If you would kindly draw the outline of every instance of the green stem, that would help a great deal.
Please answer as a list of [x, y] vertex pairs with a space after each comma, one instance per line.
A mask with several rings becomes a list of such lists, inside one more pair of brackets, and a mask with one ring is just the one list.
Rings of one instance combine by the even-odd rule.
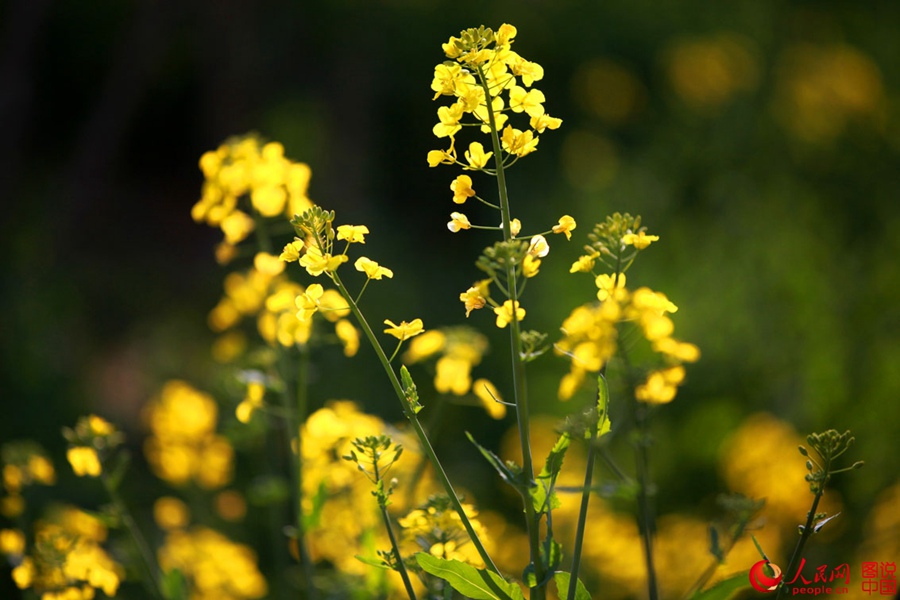
[[[529, 410], [519, 322], [516, 316], [518, 301], [515, 266], [508, 262], [506, 266], [506, 276], [509, 300], [511, 301], [513, 317], [509, 325], [510, 329], [511, 364], [513, 376], [513, 395], [516, 408], [517, 424], [523, 458], [523, 472], [529, 486], [534, 485], [534, 471], [530, 440]], [[512, 240], [510, 207], [504, 167], [501, 159], [502, 149], [493, 109], [490, 90], [480, 65], [477, 71], [484, 92], [495, 162], [504, 241], [508, 242]], [[533, 600], [541, 600], [546, 597], [545, 575], [540, 553], [540, 544], [539, 517], [534, 508], [530, 497], [526, 492], [523, 496], [531, 561], [534, 571], [536, 585], [531, 587], [530, 596]]]
[[647, 407], [634, 398], [635, 419], [638, 430], [638, 440], [635, 446], [636, 467], [638, 480], [638, 503], [639, 521], [646, 565], [648, 576], [647, 580], [649, 599], [658, 600], [658, 589], [653, 554], [653, 533], [655, 528], [650, 499], [650, 485], [648, 446], [649, 436], [647, 414]]
[[117, 490], [113, 485], [104, 471], [100, 477], [104, 488], [109, 496], [117, 513], [128, 531], [139, 553], [144, 574], [142, 582], [150, 595], [161, 600], [166, 597], [160, 585], [160, 570], [145, 539], [133, 518], [126, 504], [121, 497]]
[[369, 341], [385, 371], [397, 397], [400, 401], [404, 414], [411, 424], [424, 452], [431, 462], [439, 479], [462, 522], [473, 544], [487, 567], [499, 576], [500, 572], [487, 552], [468, 518], [460, 501], [417, 416], [408, 403], [402, 386], [385, 352], [358, 306], [354, 301], [335, 270], [330, 275], [334, 283], [347, 302], [353, 314]]
[[[825, 480], [819, 483], [804, 527], [797, 544], [793, 552], [787, 569], [782, 573], [782, 577], [786, 578], [797, 570], [799, 566], [805, 545], [812, 534], [814, 530], [814, 524], [817, 507], [824, 492]], [[776, 598], [780, 598], [788, 595], [789, 585], [783, 583], [779, 589]], [[830, 466], [830, 458], [826, 456], [825, 465], [823, 471], [828, 474]]]
[[597, 438], [597, 426], [592, 426], [588, 449], [587, 462], [585, 472], [584, 483], [578, 519], [574, 545], [569, 587], [566, 596], [567, 600], [574, 600], [576, 595], [579, 570], [584, 538], [585, 527], [586, 523], [593, 476], [595, 455], [595, 445]]
[[[386, 499], [379, 497], [378, 501], [381, 514], [389, 537], [393, 552], [399, 572], [408, 596], [410, 600], [417, 600], [415, 592], [413, 588], [401, 554], [399, 545], [394, 532], [387, 509], [386, 503]], [[381, 480], [381, 475], [379, 472], [378, 457], [373, 457], [373, 465], [376, 484]], [[389, 492], [384, 492], [383, 481], [382, 487], [379, 493], [386, 494]]]

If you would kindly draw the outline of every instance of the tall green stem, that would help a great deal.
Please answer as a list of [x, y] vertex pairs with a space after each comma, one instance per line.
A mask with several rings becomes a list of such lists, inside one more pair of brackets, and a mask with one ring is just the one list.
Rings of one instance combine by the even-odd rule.
[[[788, 577], [791, 573], [795, 573], [799, 567], [804, 548], [809, 538], [814, 531], [814, 524], [816, 512], [819, 502], [824, 492], [824, 480], [819, 486], [816, 492], [804, 526], [799, 539], [792, 554], [788, 567], [782, 574], [783, 577]], [[782, 584], [778, 591], [777, 598], [786, 597], [790, 588], [789, 584]], [[828, 474], [830, 467], [830, 458], [826, 458], [824, 472]]]
[[402, 386], [384, 350], [361, 311], [336, 272], [331, 272], [331, 278], [346, 301], [358, 323], [369, 341], [384, 369], [395, 393], [400, 401], [404, 414], [411, 424], [424, 452], [434, 467], [436, 473], [478, 553], [488, 568], [499, 575], [500, 571], [496, 566], [484, 547], [469, 519], [421, 424], [408, 402]]
[[142, 581], [148, 592], [155, 598], [162, 600], [166, 597], [160, 586], [160, 571], [148, 544], [133, 518], [127, 506], [105, 472], [100, 477], [104, 488], [109, 496], [116, 511], [129, 533], [136, 547], [141, 558], [141, 563], [144, 574]]
[[[512, 304], [512, 318], [510, 322], [510, 334], [511, 364], [513, 376], [513, 393], [520, 441], [523, 459], [523, 472], [528, 479], [529, 486], [533, 485], [534, 471], [530, 440], [529, 410], [519, 321], [516, 314], [518, 306], [518, 291], [516, 279], [516, 266], [508, 261], [506, 265], [506, 279], [509, 297]], [[512, 240], [510, 206], [502, 157], [502, 147], [492, 104], [492, 96], [482, 68], [478, 66], [479, 80], [485, 94], [485, 100], [495, 162], [504, 241], [508, 242]], [[539, 516], [536, 512], [530, 497], [525, 493], [523, 500], [526, 516], [526, 525], [529, 539], [530, 557], [535, 577], [535, 586], [531, 587], [530, 595], [533, 600], [541, 600], [546, 597], [545, 574], [540, 552], [540, 543]]]
[[[387, 509], [386, 501], [386, 497], [379, 496], [378, 501], [380, 510], [390, 541], [397, 566], [399, 572], [408, 596], [410, 600], [417, 600], [415, 592], [413, 588], [406, 568], [401, 555], [399, 544], [396, 538]], [[376, 483], [383, 486], [382, 475], [379, 471], [378, 457], [373, 455], [373, 462], [374, 476]], [[385, 493], [382, 487], [379, 493]]]
[[585, 527], [587, 518], [595, 457], [595, 445], [597, 438], [597, 426], [592, 426], [588, 449], [587, 462], [585, 470], [585, 475], [574, 544], [569, 586], [566, 596], [567, 600], [574, 600], [576, 595], [579, 569], [583, 546]]
[[648, 575], [647, 580], [649, 600], [658, 600], [658, 590], [653, 553], [653, 536], [655, 528], [650, 498], [650, 489], [649, 460], [648, 451], [649, 437], [647, 413], [647, 407], [633, 398], [636, 425], [638, 430], [637, 441], [635, 445], [636, 466], [638, 482], [638, 504], [639, 520], [646, 566]]

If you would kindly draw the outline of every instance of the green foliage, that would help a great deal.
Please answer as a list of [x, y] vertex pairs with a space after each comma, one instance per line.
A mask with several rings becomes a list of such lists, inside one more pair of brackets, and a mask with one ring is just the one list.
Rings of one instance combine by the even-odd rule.
[[458, 592], [468, 598], [475, 600], [525, 600], [518, 585], [507, 581], [493, 572], [483, 569], [479, 569], [456, 560], [446, 560], [421, 552], [415, 555], [416, 561], [424, 571], [446, 581]]
[[[571, 573], [559, 571], [554, 574], [554, 580], [556, 584], [559, 598], [565, 598], [569, 588], [571, 579]], [[578, 579], [576, 585], [574, 600], [591, 600], [591, 596], [580, 579]]]
[[727, 600], [739, 592], [750, 588], [748, 572], [741, 572], [717, 583], [705, 591], [700, 591], [691, 596], [688, 600]]

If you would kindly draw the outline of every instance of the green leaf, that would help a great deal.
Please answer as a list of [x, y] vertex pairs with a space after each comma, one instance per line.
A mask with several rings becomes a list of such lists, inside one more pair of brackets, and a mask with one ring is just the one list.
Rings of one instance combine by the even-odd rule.
[[319, 486], [316, 493], [312, 498], [312, 507], [308, 514], [304, 514], [304, 529], [316, 528], [319, 524], [323, 508], [328, 498], [328, 490], [324, 481], [322, 481]]
[[517, 473], [513, 472], [498, 456], [489, 450], [478, 444], [470, 433], [466, 432], [467, 439], [476, 447], [485, 458], [497, 471], [503, 480], [517, 489], [520, 489], [521, 483]]
[[607, 383], [604, 376], [601, 373], [598, 377], [598, 392], [597, 413], [598, 417], [597, 430], [597, 439], [610, 432], [611, 428], [611, 424], [608, 413], [609, 405], [609, 391]]
[[704, 591], [699, 591], [692, 596], [689, 600], [727, 600], [732, 597], [739, 591], [750, 588], [749, 573], [744, 571], [719, 582], [710, 588]]
[[[554, 572], [554, 578], [557, 588], [557, 593], [560, 599], [567, 598], [568, 591], [571, 578], [571, 574], [567, 572]], [[576, 583], [575, 600], [591, 600], [591, 596], [579, 578]]]
[[355, 558], [361, 562], [370, 566], [386, 570], [390, 568], [385, 564], [383, 560], [379, 558], [378, 559], [374, 558], [365, 557], [360, 555], [354, 555]]
[[521, 590], [517, 584], [506, 581], [500, 576], [490, 571], [476, 568], [460, 561], [442, 559], [420, 551], [415, 556], [416, 560], [421, 568], [428, 573], [446, 581], [459, 593], [474, 600], [525, 600]]
[[568, 432], [563, 432], [547, 456], [545, 464], [537, 478], [537, 486], [533, 487], [530, 492], [535, 511], [540, 514], [544, 514], [550, 510], [559, 506], [560, 502], [554, 490], [556, 479], [562, 467], [564, 457], [570, 445], [570, 436]]
[[187, 600], [187, 583], [184, 575], [179, 569], [174, 569], [163, 574], [161, 581], [161, 589], [166, 600]]

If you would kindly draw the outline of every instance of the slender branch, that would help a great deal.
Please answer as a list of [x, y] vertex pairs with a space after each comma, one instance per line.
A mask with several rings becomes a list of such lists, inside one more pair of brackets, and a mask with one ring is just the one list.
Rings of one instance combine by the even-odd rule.
[[[396, 538], [385, 503], [386, 499], [379, 496], [378, 501], [381, 514], [389, 537], [393, 552], [399, 572], [408, 596], [410, 600], [417, 600], [415, 592], [413, 588], [406, 568], [401, 555], [399, 544]], [[373, 456], [373, 463], [374, 475], [376, 483], [380, 483], [382, 487], [380, 493], [384, 493], [384, 485], [379, 468], [377, 457]]]
[[[530, 440], [529, 407], [525, 381], [525, 370], [523, 361], [520, 328], [516, 313], [518, 305], [515, 265], [506, 262], [506, 275], [509, 299], [512, 304], [512, 318], [510, 324], [511, 363], [513, 375], [513, 395], [516, 406], [516, 414], [523, 459], [523, 471], [529, 485], [533, 484], [534, 472]], [[505, 167], [501, 159], [502, 149], [492, 103], [492, 96], [481, 65], [477, 70], [480, 83], [485, 92], [485, 100], [495, 161], [504, 241], [508, 242], [512, 240], [510, 207], [505, 175]], [[538, 600], [545, 598], [546, 592], [544, 569], [540, 554], [540, 544], [539, 517], [536, 513], [530, 497], [524, 493], [523, 498], [529, 542], [531, 564], [533, 565], [536, 585], [531, 588], [531, 599]]]
[[350, 309], [369, 341], [384, 369], [393, 388], [395, 393], [400, 401], [404, 414], [410, 422], [424, 452], [428, 457], [434, 467], [435, 471], [463, 524], [473, 544], [487, 567], [499, 576], [500, 572], [489, 555], [474, 529], [445, 471], [415, 413], [410, 407], [402, 386], [384, 350], [364, 316], [335, 271], [329, 274], [340, 292], [348, 303]]
[[[793, 573], [798, 569], [805, 545], [814, 531], [814, 524], [817, 507], [822, 496], [824, 493], [825, 483], [823, 480], [818, 487], [810, 509], [808, 513], [806, 523], [792, 554], [788, 567], [783, 573], [783, 577], [787, 577], [789, 573]], [[777, 598], [787, 596], [790, 584], [783, 583], [778, 591]], [[826, 457], [825, 466], [823, 470], [827, 474], [830, 467], [830, 457]]]
[[596, 451], [595, 446], [597, 438], [597, 426], [592, 426], [588, 449], [587, 462], [585, 470], [584, 485], [577, 524], [576, 535], [574, 544], [569, 586], [566, 596], [567, 600], [574, 600], [576, 595], [579, 570], [583, 546], [585, 527], [587, 518]]
[[103, 486], [110, 498], [116, 511], [129, 533], [141, 557], [141, 562], [144, 572], [143, 583], [148, 592], [154, 597], [163, 600], [165, 596], [160, 583], [160, 571], [152, 552], [126, 504], [106, 473], [102, 472], [100, 478]]

